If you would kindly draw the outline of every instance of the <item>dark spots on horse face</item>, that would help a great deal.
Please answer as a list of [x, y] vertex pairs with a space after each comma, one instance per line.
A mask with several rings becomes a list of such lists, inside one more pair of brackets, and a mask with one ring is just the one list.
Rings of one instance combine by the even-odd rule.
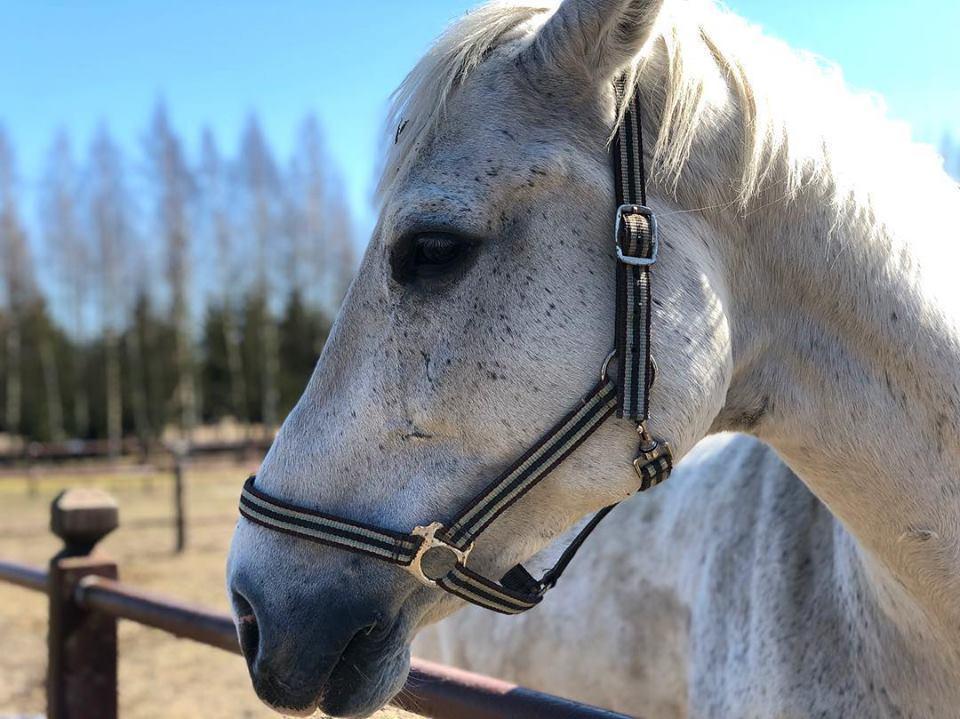
[[949, 417], [942, 413], [937, 415], [935, 422], [936, 428], [936, 433], [937, 453], [942, 456], [944, 451], [945, 437], [946, 431], [949, 421]]
[[[494, 371], [488, 368], [481, 361], [477, 361], [477, 368], [485, 378], [491, 381], [496, 381], [503, 378], [502, 375], [499, 375]], [[494, 366], [499, 367], [499, 363], [494, 362]]]
[[891, 378], [889, 372], [885, 370], [884, 372], [885, 384], [888, 392], [892, 398], [895, 398], [895, 395]]
[[429, 353], [424, 350], [420, 350], [421, 355], [424, 363], [424, 368], [427, 380], [432, 384], [434, 381], [432, 370], [431, 357]]

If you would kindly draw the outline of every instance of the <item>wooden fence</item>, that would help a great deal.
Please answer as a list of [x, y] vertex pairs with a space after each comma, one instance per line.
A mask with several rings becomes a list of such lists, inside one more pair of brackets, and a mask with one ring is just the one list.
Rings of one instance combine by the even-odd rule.
[[19, 446], [0, 451], [0, 467], [10, 467], [33, 465], [37, 462], [60, 463], [82, 460], [113, 459], [120, 457], [135, 457], [145, 460], [152, 455], [187, 455], [195, 457], [226, 454], [230, 453], [241, 457], [261, 455], [272, 443], [272, 435], [252, 437], [237, 441], [186, 441], [178, 443], [157, 442], [146, 444], [134, 438], [126, 438], [116, 443], [111, 443], [106, 440], [71, 440], [59, 442], [26, 442]]
[[[119, 525], [118, 508], [111, 496], [99, 490], [72, 489], [60, 494], [52, 503], [50, 529], [64, 541], [64, 548], [51, 559], [48, 570], [0, 560], [0, 580], [47, 594], [49, 606], [47, 691], [47, 719], [117, 719], [117, 619], [129, 620], [236, 654], [240, 654], [235, 629], [230, 617], [125, 586], [117, 580], [117, 563], [94, 551], [96, 544]], [[414, 658], [405, 690], [397, 698], [397, 706], [437, 719], [629, 719], [624, 715], [559, 698], [482, 676]]]
[[[103, 441], [80, 441], [44, 444], [30, 444], [16, 452], [0, 454], [0, 481], [25, 481], [27, 494], [35, 498], [39, 493], [39, 482], [57, 478], [61, 481], [85, 481], [87, 477], [124, 476], [126, 482], [130, 477], [141, 476], [144, 491], [153, 491], [156, 476], [169, 477], [171, 507], [170, 520], [160, 523], [172, 525], [175, 553], [182, 553], [187, 547], [187, 472], [196, 459], [207, 463], [227, 456], [237, 461], [260, 456], [269, 446], [269, 437], [239, 442], [211, 442], [177, 446], [159, 444], [141, 454], [135, 450], [140, 446], [135, 440], [125, 440], [123, 454], [111, 454]], [[139, 523], [144, 527], [154, 527], [158, 525], [157, 519]], [[136, 458], [136, 463], [118, 461], [121, 457]]]

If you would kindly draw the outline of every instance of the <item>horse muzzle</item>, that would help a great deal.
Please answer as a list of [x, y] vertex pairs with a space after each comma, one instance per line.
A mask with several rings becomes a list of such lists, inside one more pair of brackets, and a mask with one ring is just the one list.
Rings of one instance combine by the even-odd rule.
[[284, 714], [308, 716], [318, 709], [334, 717], [359, 717], [369, 715], [387, 703], [403, 686], [409, 667], [409, 633], [397, 609], [378, 597], [390, 593], [369, 591], [380, 582], [360, 580], [351, 570], [343, 572], [333, 581], [330, 573], [325, 573], [325, 587], [251, 580], [252, 573], [232, 570], [228, 583], [241, 647], [254, 688], [259, 698], [271, 708]]

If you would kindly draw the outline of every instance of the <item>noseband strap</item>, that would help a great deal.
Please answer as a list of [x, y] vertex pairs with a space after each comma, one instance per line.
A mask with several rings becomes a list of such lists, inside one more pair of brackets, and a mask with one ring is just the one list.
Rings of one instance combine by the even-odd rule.
[[[618, 208], [614, 222], [617, 296], [615, 335], [616, 348], [601, 372], [601, 379], [573, 410], [543, 435], [540, 440], [472, 499], [446, 527], [437, 523], [416, 528], [408, 535], [294, 505], [264, 493], [254, 486], [255, 477], [247, 479], [240, 499], [240, 514], [253, 523], [303, 539], [372, 556], [408, 569], [421, 583], [442, 589], [469, 602], [505, 614], [516, 614], [537, 606], [546, 591], [553, 587], [583, 542], [615, 505], [600, 510], [581, 530], [554, 566], [538, 580], [518, 564], [496, 582], [470, 569], [466, 564], [477, 537], [496, 519], [555, 469], [613, 414], [635, 421], [641, 444], [634, 464], [641, 492], [665, 480], [673, 467], [669, 446], [648, 433], [649, 393], [656, 372], [650, 350], [651, 294], [650, 275], [659, 251], [655, 214], [645, 205], [645, 177], [639, 96], [635, 93], [619, 126], [612, 150]], [[607, 376], [608, 361], [617, 358], [617, 382]], [[622, 79], [614, 85], [619, 105], [623, 103], [624, 87]]]

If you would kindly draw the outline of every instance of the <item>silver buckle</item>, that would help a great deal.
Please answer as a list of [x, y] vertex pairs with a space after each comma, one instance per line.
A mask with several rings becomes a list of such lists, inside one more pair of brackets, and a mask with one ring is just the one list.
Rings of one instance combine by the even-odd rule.
[[[474, 547], [473, 542], [465, 550], [461, 550], [435, 536], [444, 529], [441, 522], [434, 522], [425, 526], [416, 526], [410, 534], [424, 538], [411, 562], [406, 568], [419, 581], [428, 586], [437, 587], [437, 580], [445, 576], [457, 566], [465, 566], [470, 553]], [[446, 550], [452, 554], [454, 561], [447, 566], [441, 564], [441, 572], [430, 572], [436, 576], [429, 576], [423, 571], [422, 561], [427, 553], [435, 549]]]
[[[614, 236], [616, 251], [618, 260], [626, 264], [637, 266], [650, 266], [657, 262], [659, 246], [657, 219], [652, 209], [644, 205], [630, 204], [623, 204], [618, 207], [616, 213]], [[650, 227], [651, 241], [651, 252], [649, 257], [636, 257], [624, 255], [619, 242], [619, 238], [625, 214], [638, 214], [646, 217]]]

